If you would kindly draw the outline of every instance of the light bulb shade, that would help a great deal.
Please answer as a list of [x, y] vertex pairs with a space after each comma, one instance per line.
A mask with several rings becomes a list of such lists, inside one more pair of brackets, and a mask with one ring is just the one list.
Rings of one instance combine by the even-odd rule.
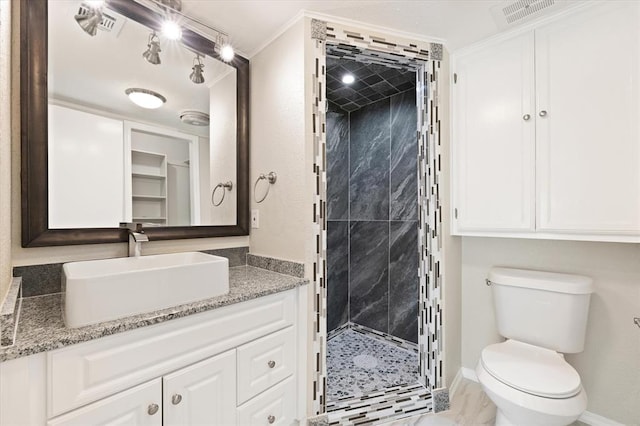
[[151, 64], [157, 65], [161, 63], [161, 58], [160, 60], [159, 52], [161, 52], [159, 41], [150, 41], [148, 45], [147, 44], [148, 49], [142, 54], [143, 58], [147, 60]]
[[147, 89], [137, 88], [130, 88], [124, 91], [133, 103], [143, 108], [150, 109], [155, 109], [160, 107], [166, 102], [166, 98], [160, 94], [156, 92]]
[[98, 9], [90, 9], [89, 14], [76, 14], [75, 19], [79, 25], [85, 32], [91, 36], [95, 36], [99, 25], [102, 21], [102, 12]]
[[198, 84], [203, 84], [205, 80], [204, 81], [203, 71], [204, 65], [202, 64], [197, 64], [192, 67], [192, 72], [190, 75], [190, 79], [193, 83]]

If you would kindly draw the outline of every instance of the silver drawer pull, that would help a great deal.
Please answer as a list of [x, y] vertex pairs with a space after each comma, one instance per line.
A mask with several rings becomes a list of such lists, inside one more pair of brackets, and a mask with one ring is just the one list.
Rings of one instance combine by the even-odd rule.
[[547, 111], [545, 110], [543, 110], [539, 112], [539, 116], [541, 117], [545, 117], [547, 115]]
[[269, 368], [274, 368], [276, 364], [276, 362], [272, 360], [271, 359], [268, 363]]
[[182, 396], [179, 394], [174, 394], [172, 397], [171, 401], [173, 405], [178, 405], [182, 400]]
[[157, 413], [159, 409], [159, 405], [155, 404], [150, 404], [148, 407], [148, 413], [149, 415], [153, 415]]
[[530, 114], [524, 114], [523, 116], [523, 120], [526, 121], [528, 121], [530, 118]]
[[269, 415], [268, 417], [268, 421], [271, 425], [272, 424], [275, 422], [275, 416], [271, 415]]

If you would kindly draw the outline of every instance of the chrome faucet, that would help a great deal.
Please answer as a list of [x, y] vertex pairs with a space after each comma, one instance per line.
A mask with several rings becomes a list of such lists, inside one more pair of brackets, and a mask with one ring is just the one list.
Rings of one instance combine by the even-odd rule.
[[141, 243], [149, 241], [148, 236], [145, 234], [141, 223], [120, 223], [120, 227], [128, 230], [129, 237], [128, 242], [128, 257], [139, 257], [141, 254]]

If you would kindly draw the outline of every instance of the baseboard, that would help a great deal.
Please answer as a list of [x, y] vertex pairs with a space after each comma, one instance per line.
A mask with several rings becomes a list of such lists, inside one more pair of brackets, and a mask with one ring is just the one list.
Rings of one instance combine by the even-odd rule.
[[[624, 426], [623, 424], [602, 416], [586, 411], [577, 420], [590, 426]], [[463, 379], [472, 380], [470, 381], [478, 382], [478, 378], [474, 369], [463, 367], [461, 367], [454, 379], [451, 388], [451, 395], [455, 395], [455, 389]]]
[[463, 367], [461, 367], [460, 372], [463, 378], [476, 382], [478, 382], [478, 378], [476, 374], [474, 369]]
[[585, 411], [578, 420], [579, 421], [588, 425], [593, 426], [624, 426], [623, 424], [608, 418], [592, 413], [588, 411]]
[[456, 374], [449, 388], [450, 399], [452, 399], [456, 393], [459, 386], [463, 379], [462, 369], [459, 369]]

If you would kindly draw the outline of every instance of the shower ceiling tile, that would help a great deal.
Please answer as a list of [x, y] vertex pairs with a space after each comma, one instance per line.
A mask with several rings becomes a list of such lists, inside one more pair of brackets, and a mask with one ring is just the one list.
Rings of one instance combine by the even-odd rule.
[[[375, 63], [365, 63], [354, 60], [347, 53], [352, 51], [342, 45], [329, 52], [326, 60], [327, 78], [327, 98], [343, 110], [347, 112], [354, 111], [366, 105], [404, 91], [415, 89], [415, 70], [410, 66], [400, 66], [396, 64], [392, 67]], [[341, 81], [344, 74], [352, 74], [355, 78], [354, 83], [347, 85]]]

